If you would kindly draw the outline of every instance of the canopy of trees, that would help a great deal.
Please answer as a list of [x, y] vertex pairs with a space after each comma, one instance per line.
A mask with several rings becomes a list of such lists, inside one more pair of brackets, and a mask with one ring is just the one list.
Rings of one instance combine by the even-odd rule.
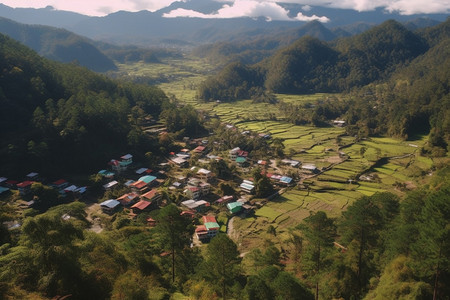
[[15, 171], [24, 173], [23, 168], [41, 170], [43, 166], [50, 172], [56, 168], [63, 169], [69, 168], [74, 171], [91, 172], [122, 152], [144, 147], [152, 148], [151, 141], [143, 138], [143, 133], [138, 125], [143, 116], [159, 116], [163, 102], [167, 98], [160, 89], [154, 87], [117, 82], [78, 66], [61, 64], [39, 57], [36, 53], [5, 36], [0, 36], [0, 67], [2, 71], [0, 78], [0, 133], [2, 137], [0, 144], [0, 164], [3, 171], [10, 174]]

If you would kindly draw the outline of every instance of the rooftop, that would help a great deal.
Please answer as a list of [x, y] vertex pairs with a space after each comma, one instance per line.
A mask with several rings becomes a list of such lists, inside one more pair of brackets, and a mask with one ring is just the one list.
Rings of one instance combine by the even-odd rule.
[[144, 200], [142, 200], [132, 206], [131, 208], [136, 208], [140, 210], [144, 210], [145, 209], [150, 205], [151, 205], [151, 202]]

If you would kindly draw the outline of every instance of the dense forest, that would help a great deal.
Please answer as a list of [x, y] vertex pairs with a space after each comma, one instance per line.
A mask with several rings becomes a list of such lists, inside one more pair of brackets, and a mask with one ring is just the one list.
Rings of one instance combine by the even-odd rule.
[[0, 165], [5, 173], [13, 175], [36, 169], [44, 169], [50, 173], [68, 169], [72, 172], [86, 172], [93, 171], [118, 154], [144, 148], [159, 148], [150, 139], [144, 138], [140, 123], [147, 117], [158, 117], [163, 109], [162, 105], [166, 98], [162, 91], [154, 87], [117, 82], [73, 64], [60, 64], [40, 57], [33, 51], [5, 36], [1, 36], [0, 61], [2, 73], [0, 79], [0, 130], [2, 138], [0, 146]]
[[315, 109], [308, 119], [304, 119], [305, 113], [300, 107], [291, 106], [282, 108], [290, 112], [288, 119], [296, 123], [327, 124], [333, 118], [342, 118], [348, 122], [348, 133], [366, 135], [371, 134], [386, 134], [403, 138], [432, 131], [431, 144], [446, 150], [449, 139], [449, 75], [450, 64], [448, 47], [450, 19], [442, 24], [413, 33], [395, 21], [388, 21], [361, 34], [328, 43], [309, 37], [302, 38], [260, 63], [253, 65], [238, 63], [229, 64], [218, 74], [206, 80], [198, 89], [198, 98], [207, 101], [215, 100], [228, 101], [257, 97], [262, 94], [279, 93], [305, 94], [320, 92], [344, 92], [342, 98], [335, 102], [325, 101]]

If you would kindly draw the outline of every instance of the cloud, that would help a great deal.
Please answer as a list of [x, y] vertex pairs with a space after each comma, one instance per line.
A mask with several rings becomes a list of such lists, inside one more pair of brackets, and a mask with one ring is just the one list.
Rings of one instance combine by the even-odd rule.
[[52, 6], [58, 10], [72, 11], [91, 16], [104, 16], [108, 14], [122, 10], [133, 11], [133, 12], [143, 10], [155, 11], [168, 6], [174, 2], [184, 2], [187, 0], [177, 0], [179, 1], [171, 0], [79, 0], [75, 1], [63, 0], [2, 0], [1, 3], [8, 6], [16, 8], [19, 7], [23, 7], [44, 8], [48, 6]]
[[318, 20], [322, 22], [327, 22], [330, 20], [326, 17], [319, 17], [315, 15], [311, 16], [306, 16], [300, 13], [294, 18], [289, 17], [289, 11], [284, 8], [277, 3], [270, 1], [244, 0], [236, 0], [230, 4], [224, 4], [217, 12], [210, 14], [206, 14], [191, 10], [183, 9], [179, 8], [163, 15], [165, 18], [185, 17], [202, 18], [230, 18], [249, 17], [253, 18], [264, 17], [269, 21], [274, 20], [293, 21], [297, 20], [306, 21]]
[[[442, 14], [446, 14], [450, 13], [450, 0], [428, 0], [425, 2], [422, 0], [281, 0], [278, 2], [289, 3], [293, 3], [312, 6], [321, 6], [325, 7], [356, 10], [360, 12], [365, 11], [371, 11], [380, 8], [384, 8], [388, 13], [397, 12], [405, 15], [418, 14], [431, 14], [435, 13]], [[278, 1], [276, 0], [265, 0], [268, 1]]]

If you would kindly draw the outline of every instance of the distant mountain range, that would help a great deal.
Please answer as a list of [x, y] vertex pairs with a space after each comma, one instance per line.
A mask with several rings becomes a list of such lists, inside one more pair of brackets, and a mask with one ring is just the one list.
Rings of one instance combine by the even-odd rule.
[[73, 62], [89, 68], [94, 71], [103, 72], [116, 69], [115, 63], [94, 45], [94, 42], [84, 37], [82, 37], [64, 29], [60, 29], [48, 26], [38, 25], [26, 25], [4, 18], [0, 18], [0, 32], [7, 35], [31, 48], [41, 55], [56, 61], [65, 62]]
[[[0, 4], [0, 16], [8, 18], [21, 23], [46, 25], [66, 29], [89, 38], [117, 44], [133, 44], [143, 46], [187, 46], [224, 41], [244, 40], [258, 36], [269, 36], [290, 29], [300, 30], [306, 22], [294, 21], [267, 21], [263, 18], [206, 19], [198, 18], [164, 18], [163, 14], [179, 8], [198, 11], [204, 13], [212, 13], [221, 7], [222, 3], [202, 0], [175, 2], [170, 6], [155, 12], [144, 11], [136, 12], [121, 11], [102, 17], [92, 17], [65, 11], [57, 11], [50, 7], [40, 9], [22, 8], [16, 9]], [[368, 12], [358, 12], [353, 10], [335, 9], [320, 7], [312, 7], [306, 14], [329, 17], [330, 22], [323, 25], [331, 32], [319, 38], [326, 40], [332, 39], [336, 36], [344, 36], [359, 33], [374, 25], [379, 24], [389, 19], [394, 19], [403, 23], [412, 22], [408, 28], [418, 28], [434, 25], [448, 18], [448, 14], [416, 15], [405, 16], [393, 13], [388, 15], [381, 9]], [[302, 6], [298, 4], [282, 4], [293, 16], [302, 10]]]

